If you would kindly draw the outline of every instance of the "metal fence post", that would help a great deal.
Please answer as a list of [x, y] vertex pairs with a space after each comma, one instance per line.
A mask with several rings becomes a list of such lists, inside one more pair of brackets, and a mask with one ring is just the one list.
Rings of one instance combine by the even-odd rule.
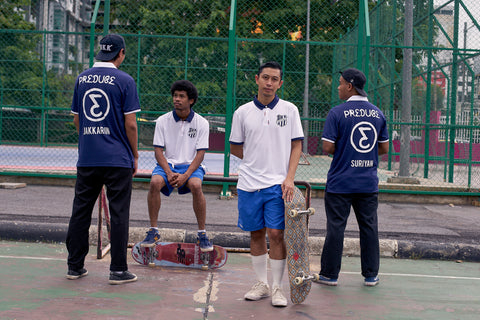
[[[286, 67], [285, 69], [286, 63], [286, 42], [283, 42], [282, 63], [281, 61], [281, 63], [284, 75], [285, 78], [286, 71]], [[284, 90], [285, 86], [283, 84], [280, 89], [280, 93], [281, 92], [279, 96], [283, 99], [284, 97]]]
[[[389, 95], [390, 99], [389, 104], [390, 105], [389, 110], [389, 123], [392, 124], [394, 120], [394, 113], [395, 91], [395, 83], [391, 80], [389, 87], [389, 91], [390, 91]], [[395, 152], [393, 142], [393, 125], [390, 125], [389, 136], [390, 136], [389, 143], [388, 163], [387, 168], [388, 170], [392, 170], [392, 156]], [[393, 41], [396, 33], [397, 33], [397, 2], [393, 0], [393, 6], [392, 11], [394, 16], [392, 18], [393, 23], [391, 37], [391, 41]], [[390, 51], [389, 70], [390, 76], [392, 76], [396, 73], [395, 66], [395, 49], [391, 47]]]
[[185, 54], [184, 71], [184, 79], [188, 79], [188, 60], [189, 42], [189, 35], [187, 32], [185, 40]]
[[[228, 46], [228, 53], [227, 86], [225, 128], [225, 137], [224, 160], [224, 177], [229, 177], [230, 165], [230, 149], [229, 138], [231, 130], [234, 102], [235, 101], [234, 94], [234, 88], [236, 72], [235, 73], [236, 57], [236, 34], [236, 0], [231, 0], [231, 7], [229, 27]], [[227, 196], [229, 195], [227, 183], [223, 183], [222, 196]]]
[[93, 65], [95, 52], [94, 54], [95, 29], [95, 26], [98, 14], [100, 3], [102, 1], [97, 1], [95, 5], [95, 6], [90, 26], [90, 44], [89, 61], [89, 65], [90, 69]]
[[[359, 31], [357, 63], [358, 69], [363, 70], [367, 79], [369, 79], [369, 73], [370, 39], [370, 26], [368, 6], [368, 0], [361, 0], [359, 6], [360, 4], [359, 13], [360, 11], [359, 26]], [[369, 80], [365, 85], [365, 90], [367, 92], [369, 84]]]
[[451, 106], [450, 121], [449, 150], [448, 182], [452, 183], [454, 179], [455, 146], [456, 114], [456, 104], [457, 96], [456, 94], [458, 86], [458, 57], [459, 53], [458, 46], [459, 38], [458, 40], [459, 22], [459, 1], [457, 0], [454, 5], [454, 22], [453, 45], [452, 65], [451, 72], [452, 77], [451, 84]]
[[404, 177], [409, 177], [410, 175], [409, 171], [410, 151], [410, 140], [411, 104], [411, 94], [412, 72], [412, 58], [413, 18], [413, 0], [405, 0], [405, 7], [404, 37], [402, 81], [402, 104], [401, 117], [402, 121], [400, 139], [401, 143], [400, 152], [400, 163], [399, 176]]
[[44, 142], [45, 120], [45, 105], [46, 85], [47, 79], [46, 72], [47, 68], [46, 63], [47, 57], [46, 59], [47, 43], [47, 33], [45, 28], [44, 31], [44, 37], [43, 39], [44, 43], [43, 50], [44, 48], [43, 56], [42, 81], [42, 90], [41, 107], [40, 126], [39, 131], [40, 146], [44, 146]]
[[[310, 48], [310, 42], [309, 44], [310, 38], [310, 0], [307, 0], [307, 24], [306, 37], [307, 43], [306, 43], [305, 66], [305, 83], [304, 92], [303, 113], [303, 117], [308, 119], [309, 115], [309, 82]], [[308, 154], [309, 125], [309, 120], [303, 120], [304, 133], [303, 150], [304, 154]]]
[[[424, 153], [424, 178], [428, 178], [429, 164], [430, 137], [430, 120], [431, 104], [432, 82], [432, 52], [430, 49], [428, 53], [427, 64], [427, 75], [426, 98], [425, 123], [425, 127], [424, 132], [425, 136]], [[429, 18], [428, 25], [429, 23], [428, 34], [428, 46], [432, 46], [433, 40], [433, 19], [432, 15], [433, 11], [433, 0], [430, 0], [428, 6]]]
[[3, 125], [3, 85], [1, 77], [0, 78], [0, 146], [2, 143], [2, 139]]
[[[141, 102], [141, 96], [140, 92], [141, 84], [140, 78], [141, 79], [140, 71], [141, 51], [141, 44], [142, 36], [141, 38], [141, 33], [139, 30], [138, 34], [137, 47], [137, 79], [136, 83], [140, 106], [142, 105]], [[138, 117], [138, 112], [137, 114], [137, 119]]]
[[[104, 9], [104, 22], [103, 35], [106, 36], [109, 32], [110, 13], [110, 0], [105, 0]], [[100, 2], [99, 0], [98, 2]]]

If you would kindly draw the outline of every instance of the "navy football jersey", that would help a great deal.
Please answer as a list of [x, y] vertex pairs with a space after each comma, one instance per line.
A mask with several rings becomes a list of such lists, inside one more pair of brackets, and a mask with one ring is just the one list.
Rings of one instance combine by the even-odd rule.
[[79, 115], [79, 136], [78, 151], [79, 155], [77, 167], [90, 167], [94, 166], [107, 167], [119, 167], [134, 168], [133, 154], [125, 130], [125, 114], [134, 113], [140, 111], [140, 106], [135, 82], [131, 76], [115, 67], [112, 63], [104, 62], [96, 62], [92, 68], [85, 71], [79, 75], [76, 81], [71, 110], [75, 114]]
[[346, 102], [331, 109], [326, 119], [322, 140], [335, 143], [335, 153], [327, 176], [326, 191], [334, 193], [369, 193], [378, 192], [378, 178], [377, 174], [378, 158], [378, 143], [389, 142], [386, 120], [382, 112], [365, 98], [358, 96], [353, 96]]

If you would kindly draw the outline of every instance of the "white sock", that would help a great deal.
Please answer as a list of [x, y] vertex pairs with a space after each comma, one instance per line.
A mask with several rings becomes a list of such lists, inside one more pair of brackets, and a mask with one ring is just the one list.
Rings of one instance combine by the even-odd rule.
[[253, 268], [256, 274], [257, 278], [257, 280], [264, 282], [266, 284], [268, 284], [267, 272], [267, 254], [262, 254], [264, 255], [256, 256], [252, 256], [251, 255]]
[[278, 260], [270, 259], [270, 263], [272, 272], [273, 282], [272, 287], [273, 287], [277, 286], [281, 288], [282, 286], [282, 282], [285, 268], [286, 264], [286, 259]]
[[198, 230], [197, 233], [200, 233], [205, 232], [206, 234], [206, 230]]

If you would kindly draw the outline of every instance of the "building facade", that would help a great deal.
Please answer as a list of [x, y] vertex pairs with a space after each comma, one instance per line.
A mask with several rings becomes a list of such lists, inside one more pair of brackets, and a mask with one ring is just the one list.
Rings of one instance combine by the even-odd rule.
[[26, 19], [36, 25], [36, 29], [47, 31], [44, 43], [45, 45], [39, 48], [40, 55], [46, 59], [48, 71], [52, 69], [61, 72], [72, 73], [72, 67], [77, 63], [83, 64], [88, 60], [89, 40], [81, 33], [85, 33], [90, 27], [92, 12], [92, 0], [39, 0], [32, 5], [26, 8]]

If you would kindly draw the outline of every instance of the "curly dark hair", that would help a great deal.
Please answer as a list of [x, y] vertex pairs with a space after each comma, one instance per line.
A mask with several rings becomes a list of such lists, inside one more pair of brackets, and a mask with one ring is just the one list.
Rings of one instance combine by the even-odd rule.
[[190, 107], [194, 107], [193, 106], [196, 102], [198, 98], [198, 93], [196, 87], [190, 81], [186, 80], [180, 80], [175, 82], [172, 84], [171, 88], [172, 97], [175, 91], [186, 91], [188, 98], [194, 100]]

